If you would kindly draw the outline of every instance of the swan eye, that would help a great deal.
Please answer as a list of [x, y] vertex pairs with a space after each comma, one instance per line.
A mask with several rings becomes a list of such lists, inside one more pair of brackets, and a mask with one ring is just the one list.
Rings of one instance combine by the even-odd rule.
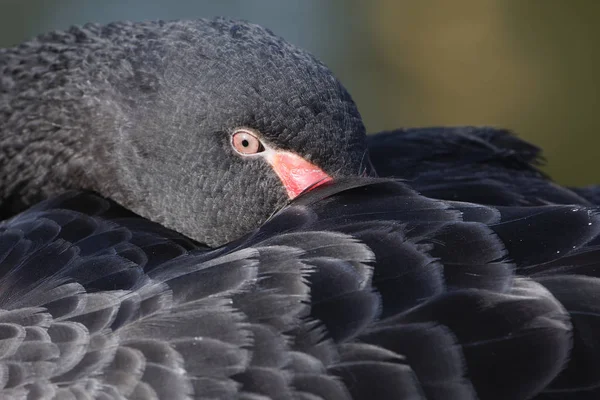
[[259, 153], [265, 150], [261, 142], [255, 134], [247, 130], [240, 129], [234, 132], [232, 136], [231, 141], [233, 148], [239, 153], [243, 155], [250, 155]]

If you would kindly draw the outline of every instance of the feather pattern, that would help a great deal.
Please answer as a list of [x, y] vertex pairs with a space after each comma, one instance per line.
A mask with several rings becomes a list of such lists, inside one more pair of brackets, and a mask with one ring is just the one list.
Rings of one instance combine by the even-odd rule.
[[0, 225], [0, 393], [2, 398], [179, 399], [204, 398], [277, 399], [298, 398], [307, 399], [483, 399], [574, 398], [582, 393], [591, 396], [600, 381], [595, 366], [600, 342], [593, 333], [600, 314], [597, 303], [599, 214], [592, 208], [557, 205], [530, 207], [497, 207], [436, 200], [422, 196], [399, 181], [378, 179], [346, 180], [307, 193], [285, 207], [257, 231], [214, 251], [130, 213], [111, 202], [91, 193], [70, 193], [48, 200]]
[[537, 168], [543, 163], [541, 149], [515, 136], [507, 130], [488, 127], [476, 127], [466, 126], [399, 129], [366, 136], [372, 162], [379, 176], [406, 179], [412, 187], [429, 197], [501, 206], [530, 206], [552, 204], [576, 204], [585, 205], [600, 204], [600, 186], [594, 186], [580, 189], [563, 187], [553, 182]]

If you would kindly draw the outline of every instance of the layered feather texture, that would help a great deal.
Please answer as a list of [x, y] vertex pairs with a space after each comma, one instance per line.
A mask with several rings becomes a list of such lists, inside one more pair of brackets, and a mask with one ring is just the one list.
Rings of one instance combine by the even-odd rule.
[[525, 206], [555, 204], [600, 204], [600, 185], [583, 188], [566, 188], [556, 184], [538, 169], [543, 161], [540, 148], [520, 139], [507, 130], [488, 127], [435, 127], [402, 129], [367, 136], [372, 162], [379, 176], [403, 178], [414, 188], [430, 197], [495, 205], [509, 206], [516, 205]]
[[193, 398], [288, 399], [516, 399], [595, 398], [598, 394], [600, 357], [598, 279], [600, 217], [594, 209], [581, 206], [497, 207], [434, 200], [420, 195], [398, 181], [382, 180], [352, 180], [316, 189], [292, 202], [254, 233], [213, 251], [126, 211], [109, 201], [88, 193], [71, 193], [46, 201], [0, 225], [0, 397], [10, 399], [189, 399]]

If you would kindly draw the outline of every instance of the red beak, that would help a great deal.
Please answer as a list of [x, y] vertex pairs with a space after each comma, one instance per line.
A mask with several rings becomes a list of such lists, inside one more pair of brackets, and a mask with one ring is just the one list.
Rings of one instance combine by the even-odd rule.
[[272, 156], [267, 159], [279, 177], [286, 189], [290, 199], [293, 199], [310, 187], [311, 190], [325, 183], [333, 181], [331, 177], [322, 170], [299, 156], [290, 152], [280, 151], [276, 151]]

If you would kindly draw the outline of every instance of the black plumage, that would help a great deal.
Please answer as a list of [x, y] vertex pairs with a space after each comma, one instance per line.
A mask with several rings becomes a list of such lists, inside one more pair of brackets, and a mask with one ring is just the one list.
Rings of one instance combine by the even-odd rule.
[[542, 164], [541, 149], [516, 137], [506, 130], [488, 127], [433, 127], [401, 129], [368, 135], [367, 139], [372, 162], [379, 176], [403, 178], [423, 194], [437, 198], [495, 205], [514, 205], [577, 204], [585, 205], [600, 204], [600, 186], [581, 188], [564, 188], [553, 182], [537, 168]]
[[[535, 168], [538, 149], [499, 130], [470, 128], [411, 130], [366, 137], [359, 116], [348, 94], [322, 64], [258, 26], [240, 22], [216, 21], [97, 25], [47, 35], [0, 54], [0, 120], [1, 124], [0, 187], [3, 212], [12, 216], [0, 223], [0, 397], [8, 399], [187, 399], [191, 398], [256, 399], [589, 399], [599, 397], [600, 383], [599, 303], [600, 219], [593, 189], [576, 192], [557, 186]], [[240, 123], [260, 132], [268, 143], [295, 152], [338, 179], [288, 201], [277, 177], [261, 160], [243, 161], [232, 153], [226, 138]], [[367, 142], [378, 174], [402, 179], [357, 177], [371, 173]], [[47, 199], [15, 214], [43, 197]]]
[[[283, 209], [257, 231], [222, 248], [209, 250], [151, 222], [139, 219], [113, 203], [92, 194], [65, 194], [2, 223], [2, 286], [3, 363], [7, 376], [2, 393], [7, 397], [38, 390], [64, 398], [85, 390], [91, 396], [178, 398], [212, 396], [225, 398], [263, 396], [270, 397], [377, 398], [551, 398], [560, 389], [562, 398], [584, 394], [600, 379], [593, 371], [598, 340], [594, 335], [597, 269], [578, 270], [571, 260], [600, 251], [597, 246], [600, 217], [594, 210], [561, 205], [497, 209], [493, 218], [484, 205], [468, 219], [451, 204], [423, 197], [397, 181], [344, 181], [309, 193]], [[551, 220], [555, 229], [546, 231], [543, 251], [533, 256], [511, 241], [535, 232], [535, 219]], [[80, 226], [82, 234], [75, 240], [65, 239]]]

